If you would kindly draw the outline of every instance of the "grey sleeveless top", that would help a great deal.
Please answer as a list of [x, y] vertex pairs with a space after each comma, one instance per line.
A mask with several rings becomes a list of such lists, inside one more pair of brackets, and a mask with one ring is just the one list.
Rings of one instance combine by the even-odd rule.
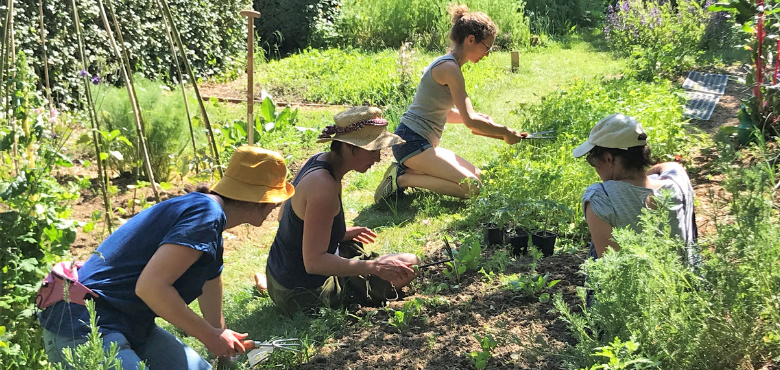
[[403, 114], [400, 123], [405, 125], [413, 131], [428, 140], [433, 147], [437, 147], [442, 136], [448, 112], [455, 106], [448, 86], [440, 84], [433, 79], [431, 71], [436, 66], [446, 61], [457, 61], [452, 55], [448, 54], [433, 61], [427, 68], [422, 77], [412, 103], [408, 110]]

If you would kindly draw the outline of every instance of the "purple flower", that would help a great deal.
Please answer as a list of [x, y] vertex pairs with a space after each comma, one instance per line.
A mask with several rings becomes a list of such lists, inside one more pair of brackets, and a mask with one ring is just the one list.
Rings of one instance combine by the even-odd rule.
[[79, 77], [83, 77], [91, 75], [86, 70], [82, 69], [79, 73]]
[[630, 8], [629, 5], [629, 1], [627, 0], [623, 1], [625, 2], [620, 3], [621, 11], [626, 12], [628, 12]]
[[91, 81], [94, 85], [98, 85], [101, 81], [100, 77], [98, 76], [96, 76], [92, 78]]

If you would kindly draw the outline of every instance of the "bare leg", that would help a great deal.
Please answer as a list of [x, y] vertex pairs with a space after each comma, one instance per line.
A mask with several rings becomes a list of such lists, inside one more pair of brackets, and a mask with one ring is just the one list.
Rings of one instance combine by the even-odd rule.
[[[480, 177], [481, 171], [472, 164], [449, 150], [441, 148], [431, 148], [406, 160], [403, 164], [410, 169], [398, 178], [398, 187], [415, 187], [427, 189], [442, 194], [449, 195], [465, 199], [478, 194], [481, 183]], [[473, 181], [462, 182], [469, 179]]]
[[266, 277], [263, 273], [259, 272], [254, 275], [254, 279], [256, 284], [256, 288], [261, 292], [267, 290], [267, 281]]
[[[415, 254], [411, 253], [402, 253], [398, 254], [392, 254], [380, 256], [376, 261], [391, 260], [397, 260], [408, 264], [417, 265], [421, 263], [420, 259]], [[416, 278], [414, 276], [411, 278], [401, 279], [394, 281], [390, 281], [394, 287], [399, 288], [407, 285]]]

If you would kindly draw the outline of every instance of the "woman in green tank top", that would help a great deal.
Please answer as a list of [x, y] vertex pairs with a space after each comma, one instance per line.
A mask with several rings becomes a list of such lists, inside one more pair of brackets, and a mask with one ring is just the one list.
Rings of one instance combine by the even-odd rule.
[[465, 82], [461, 67], [468, 62], [476, 63], [490, 53], [498, 31], [497, 27], [487, 15], [481, 12], [469, 13], [467, 5], [456, 5], [449, 8], [453, 24], [450, 35], [453, 46], [451, 52], [435, 60], [424, 73], [411, 106], [404, 114], [395, 133], [404, 139], [407, 143], [392, 146], [397, 163], [393, 163], [387, 171], [375, 194], [375, 201], [379, 201], [405, 187], [418, 187], [461, 198], [468, 198], [479, 193], [481, 170], [453, 152], [438, 146], [446, 123], [462, 123], [475, 134], [504, 140], [509, 144], [514, 144], [521, 140], [524, 134], [496, 123], [487, 115], [475, 112], [465, 88]]

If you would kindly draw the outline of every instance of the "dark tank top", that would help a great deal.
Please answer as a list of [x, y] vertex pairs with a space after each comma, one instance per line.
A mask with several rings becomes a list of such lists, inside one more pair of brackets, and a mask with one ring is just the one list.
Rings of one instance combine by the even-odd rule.
[[[267, 272], [273, 279], [286, 288], [290, 289], [297, 288], [315, 289], [323, 285], [328, 276], [312, 274], [307, 273], [304, 265], [302, 253], [302, 244], [304, 221], [295, 214], [290, 198], [283, 205], [283, 212], [275, 238], [270, 250], [267, 262]], [[338, 244], [345, 237], [346, 227], [343, 206], [339, 198], [340, 208], [339, 212], [333, 219], [329, 244], [327, 253], [335, 254]], [[310, 158], [299, 171], [293, 182], [295, 186], [308, 174], [320, 169], [325, 169], [336, 179], [331, 164], [318, 159], [325, 153], [320, 153]]]

